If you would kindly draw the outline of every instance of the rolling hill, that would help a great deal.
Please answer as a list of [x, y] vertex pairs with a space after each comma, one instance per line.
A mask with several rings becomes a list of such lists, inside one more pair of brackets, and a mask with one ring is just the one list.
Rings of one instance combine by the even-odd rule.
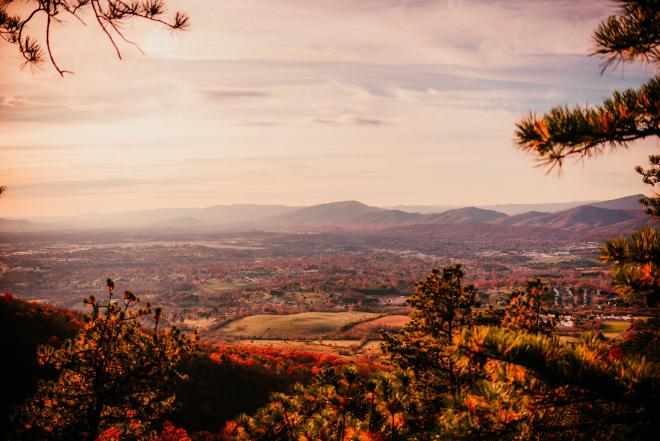
[[39, 229], [39, 225], [24, 219], [10, 219], [0, 218], [0, 231], [9, 232], [21, 232], [34, 231], [35, 229]]
[[426, 214], [412, 213], [369, 206], [355, 201], [345, 201], [318, 205], [295, 210], [273, 217], [262, 220], [259, 224], [263, 229], [277, 229], [294, 230], [302, 228], [313, 229], [327, 228], [331, 226], [349, 230], [370, 229], [379, 229], [405, 225], [430, 224], [450, 224], [468, 222], [489, 222], [506, 216], [506, 214], [493, 211], [470, 207], [449, 210], [442, 213]]
[[8, 232], [29, 231], [51, 231], [81, 229], [114, 229], [177, 228], [231, 226], [247, 223], [252, 223], [257, 220], [284, 213], [297, 208], [281, 205], [235, 204], [231, 205], [218, 205], [202, 208], [168, 208], [126, 211], [118, 213], [90, 213], [67, 217], [26, 220], [21, 220], [25, 224], [20, 225], [18, 220], [0, 219], [0, 231]]
[[555, 213], [530, 212], [498, 219], [494, 222], [503, 225], [565, 230], [572, 231], [591, 231], [605, 228], [612, 229], [619, 229], [621, 233], [629, 232], [650, 222], [651, 218], [640, 209], [628, 210], [601, 208], [591, 205], [586, 205]]
[[546, 217], [552, 216], [552, 213], [543, 212], [539, 211], [530, 211], [527, 212], [498, 219], [496, 223], [504, 225], [517, 226], [524, 225]]
[[483, 225], [498, 225], [497, 230], [489, 229], [495, 234], [515, 234], [504, 230], [512, 227], [525, 228], [528, 233], [540, 234], [543, 230], [552, 230], [583, 233], [627, 234], [643, 226], [655, 222], [641, 210], [639, 202], [641, 194], [605, 201], [591, 203], [559, 211], [550, 212], [534, 210], [512, 215], [499, 211], [473, 207], [456, 208], [437, 213], [420, 213], [370, 206], [357, 201], [342, 201], [303, 207], [293, 207], [281, 205], [252, 205], [248, 204], [218, 205], [202, 208], [163, 209], [132, 211], [115, 214], [97, 214], [83, 215], [48, 223], [39, 223], [28, 220], [0, 219], [0, 232], [24, 232], [79, 229], [148, 230], [206, 231], [219, 230], [258, 230], [275, 232], [372, 231], [387, 230], [392, 234], [403, 234], [407, 231], [428, 234], [434, 229], [447, 233], [453, 231], [460, 236], [461, 228], [471, 231], [489, 231]]
[[326, 229], [330, 227], [336, 227], [347, 229], [379, 228], [400, 224], [418, 219], [423, 215], [369, 206], [356, 201], [344, 201], [322, 204], [290, 211], [286, 213], [261, 220], [258, 224], [262, 229], [293, 230], [302, 228], [313, 229]]
[[[557, 203], [528, 203], [506, 204], [482, 205], [475, 205], [477, 208], [496, 211], [504, 213], [508, 215], [515, 215], [525, 213], [530, 211], [555, 212], [562, 211], [582, 205], [588, 205], [594, 203], [598, 203], [598, 201], [587, 200], [589, 201], [577, 201]], [[440, 213], [449, 210], [461, 208], [460, 206], [440, 205], [400, 205], [396, 206], [390, 206], [385, 208], [402, 210], [408, 212], [427, 214], [436, 213]], [[616, 208], [614, 207], [603, 207], [606, 208]]]
[[447, 224], [469, 222], [490, 222], [498, 219], [507, 217], [507, 215], [503, 213], [491, 210], [487, 210], [474, 207], [467, 207], [465, 208], [455, 209], [436, 214], [430, 214], [417, 218], [414, 223], [419, 224]]
[[638, 210], [641, 208], [640, 199], [644, 197], [641, 193], [636, 195], [633, 195], [610, 200], [600, 202], [590, 203], [589, 205], [596, 207], [609, 209], [624, 210]]
[[342, 327], [378, 317], [376, 313], [360, 312], [306, 312], [289, 315], [257, 315], [245, 317], [225, 324], [219, 331], [225, 334], [237, 336], [261, 338], [293, 338], [302, 336], [317, 337], [323, 337], [339, 331]]
[[564, 229], [577, 231], [581, 231], [608, 226], [630, 220], [635, 217], [636, 212], [632, 212], [627, 210], [616, 210], [591, 206], [581, 206], [554, 214], [548, 218], [544, 218], [545, 222], [541, 225], [534, 225], [549, 228]]
[[206, 223], [194, 217], [177, 217], [157, 222], [151, 225], [150, 228], [165, 229], [193, 228], [202, 227]]

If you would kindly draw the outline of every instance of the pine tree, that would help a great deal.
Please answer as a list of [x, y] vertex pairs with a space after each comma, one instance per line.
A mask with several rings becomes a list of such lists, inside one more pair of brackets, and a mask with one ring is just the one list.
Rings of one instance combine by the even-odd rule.
[[[492, 327], [465, 328], [454, 340], [457, 366], [474, 366], [479, 373], [460, 395], [452, 397], [441, 417], [444, 437], [450, 439], [575, 439], [587, 436], [591, 439], [653, 439], [660, 432], [655, 413], [660, 378], [657, 353], [643, 352], [647, 350], [657, 351], [658, 325], [657, 314], [631, 340], [633, 345], [611, 345], [597, 335], [585, 335], [576, 343], [571, 345], [549, 335]], [[516, 125], [516, 138], [519, 146], [550, 167], [560, 166], [567, 157], [590, 157], [608, 148], [627, 148], [636, 140], [660, 137], [660, 76], [656, 76], [638, 89], [616, 92], [599, 107], [557, 107], [542, 116], [531, 114]], [[660, 61], [660, 1], [618, 1], [621, 11], [599, 25], [594, 35], [597, 47], [593, 54], [605, 57], [604, 71], [620, 62], [643, 61], [657, 66]], [[650, 227], [634, 234], [631, 239], [620, 238], [608, 242], [603, 246], [602, 260], [610, 265], [614, 288], [629, 301], [643, 300], [650, 305], [657, 305], [660, 246], [657, 229]], [[638, 167], [644, 181], [654, 188], [658, 181], [660, 156], [651, 154], [649, 171]], [[658, 217], [659, 196], [653, 188], [652, 195], [642, 200], [651, 215]], [[530, 328], [524, 319], [522, 328]]]
[[473, 324], [475, 310], [478, 305], [476, 298], [477, 290], [471, 285], [463, 286], [464, 273], [460, 264], [452, 264], [441, 269], [434, 269], [430, 275], [416, 284], [414, 293], [408, 300], [409, 305], [416, 309], [410, 314], [410, 319], [400, 334], [384, 334], [383, 352], [401, 369], [413, 371], [413, 380], [410, 386], [410, 393], [415, 395], [420, 408], [416, 420], [411, 419], [410, 424], [420, 431], [431, 431], [436, 422], [436, 415], [442, 405], [439, 397], [443, 394], [458, 394], [462, 383], [469, 372], [457, 365], [451, 355], [451, 345], [454, 337], [462, 328]]
[[575, 439], [590, 434], [589, 439], [614, 439], [639, 440], [652, 439], [660, 428], [656, 415], [656, 402], [660, 387], [660, 371], [657, 363], [635, 354], [627, 354], [605, 342], [596, 334], [586, 334], [572, 346], [555, 337], [491, 327], [466, 328], [456, 339], [454, 348], [458, 364], [479, 365], [485, 375], [482, 379], [470, 385], [459, 398], [450, 403], [450, 408], [441, 418], [446, 439]]
[[524, 291], [519, 290], [512, 292], [509, 297], [507, 306], [501, 322], [502, 326], [512, 329], [524, 330], [532, 333], [550, 335], [556, 329], [557, 319], [548, 308], [548, 291], [547, 286], [538, 278], [528, 282]]
[[[660, 76], [657, 75], [638, 89], [629, 89], [623, 92], [615, 92], [599, 106], [570, 108], [565, 106], [555, 107], [543, 116], [531, 114], [516, 125], [516, 142], [521, 148], [534, 154], [541, 163], [551, 166], [560, 166], [567, 157], [587, 157], [600, 153], [606, 149], [628, 148], [634, 141], [647, 138], [656, 138], [660, 136]], [[620, 63], [640, 61], [658, 67], [660, 63], [660, 0], [617, 0], [620, 8], [619, 14], [611, 16], [599, 25], [593, 37], [596, 48], [591, 54], [604, 57], [603, 71], [615, 67]], [[648, 171], [638, 166], [637, 171], [641, 174], [644, 182], [652, 187], [652, 194], [642, 200], [652, 215], [660, 217], [660, 196], [655, 189], [660, 177], [660, 155], [650, 155]]]
[[[540, 162], [551, 166], [561, 166], [566, 157], [587, 157], [595, 155], [606, 149], [627, 148], [635, 141], [647, 138], [656, 139], [660, 138], [660, 75], [657, 75], [638, 89], [629, 89], [623, 92], [615, 92], [599, 106], [570, 108], [563, 106], [555, 107], [543, 116], [531, 114], [516, 125], [516, 142], [521, 148], [534, 154]], [[625, 62], [641, 61], [658, 67], [660, 63], [660, 0], [627, 1], [619, 0], [620, 10], [618, 15], [613, 15], [599, 25], [593, 36], [596, 47], [592, 54], [604, 57], [603, 71]], [[637, 233], [629, 242], [621, 238], [604, 244], [602, 260], [613, 265], [612, 272], [616, 289], [630, 300], [635, 297], [653, 300], [660, 287], [657, 256], [660, 252], [656, 230], [648, 228]], [[649, 155], [649, 169], [638, 166], [636, 170], [651, 188], [651, 195], [642, 199], [648, 213], [656, 218], [660, 218], [660, 193], [655, 189], [660, 181], [660, 155]], [[638, 249], [642, 241], [646, 255], [630, 252]]]
[[229, 425], [229, 435], [243, 441], [271, 440], [296, 441], [302, 440], [377, 441], [395, 441], [415, 439], [407, 418], [415, 413], [409, 389], [411, 374], [403, 371], [387, 372], [377, 372], [367, 379], [354, 368], [349, 366], [340, 370], [336, 368], [325, 369], [309, 386], [297, 385], [291, 394], [274, 394], [269, 404], [261, 409], [253, 416], [241, 415], [237, 422]]
[[647, 227], [633, 234], [630, 240], [622, 237], [606, 242], [602, 249], [601, 258], [605, 263], [610, 265], [610, 271], [613, 285], [619, 295], [630, 301], [640, 300], [647, 305], [652, 307], [657, 305], [660, 300], [660, 231], [651, 227]]
[[[165, 9], [165, 0], [137, 0], [133, 1], [117, 0], [27, 0], [23, 2], [16, 0], [0, 0], [0, 37], [12, 44], [16, 45], [26, 64], [35, 64], [41, 62], [47, 55], [52, 65], [60, 75], [71, 72], [60, 67], [55, 58], [51, 43], [52, 27], [63, 20], [66, 16], [84, 23], [81, 13], [86, 10], [92, 16], [95, 23], [108, 39], [120, 60], [122, 56], [118, 43], [120, 40], [139, 49], [138, 45], [126, 38], [122, 28], [124, 23], [131, 18], [140, 18], [159, 23], [173, 30], [185, 29], [189, 24], [189, 17], [181, 12], [176, 12], [170, 21], [164, 19]], [[45, 27], [44, 31], [46, 47], [45, 51], [28, 26], [40, 17], [44, 17]]]
[[25, 438], [95, 440], [106, 431], [117, 432], [124, 439], [142, 439], [154, 433], [157, 424], [165, 414], [173, 409], [174, 397], [170, 385], [185, 378], [178, 371], [179, 359], [194, 349], [194, 338], [188, 339], [174, 327], [163, 331], [159, 330], [162, 319], [160, 308], [152, 308], [148, 303], [141, 307], [139, 298], [129, 291], [125, 292], [121, 301], [114, 300], [114, 282], [107, 279], [108, 299], [104, 304], [92, 296], [84, 301], [91, 310], [85, 317], [84, 327], [74, 339], [67, 341], [60, 349], [45, 345], [39, 348], [38, 355], [40, 364], [52, 366], [59, 374], [57, 380], [40, 383], [34, 398], [23, 407], [21, 414]]

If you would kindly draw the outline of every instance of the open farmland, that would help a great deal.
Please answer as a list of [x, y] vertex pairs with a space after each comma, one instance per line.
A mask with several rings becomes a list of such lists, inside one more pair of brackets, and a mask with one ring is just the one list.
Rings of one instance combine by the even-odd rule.
[[602, 322], [600, 331], [605, 337], [609, 339], [616, 338], [620, 335], [627, 331], [631, 327], [631, 322], [627, 321], [613, 320], [606, 320]]
[[358, 312], [304, 312], [304, 313], [284, 315], [255, 315], [242, 318], [230, 322], [219, 329], [222, 334], [240, 337], [269, 338], [295, 338], [302, 337], [307, 338], [327, 336], [340, 331], [343, 327], [347, 327], [354, 323], [363, 321], [377, 317], [376, 313]]
[[366, 320], [356, 324], [348, 329], [344, 330], [338, 334], [338, 337], [350, 339], [379, 339], [381, 330], [398, 331], [408, 322], [409, 318], [407, 315], [399, 314], [394, 315], [388, 315], [374, 318], [370, 320]]

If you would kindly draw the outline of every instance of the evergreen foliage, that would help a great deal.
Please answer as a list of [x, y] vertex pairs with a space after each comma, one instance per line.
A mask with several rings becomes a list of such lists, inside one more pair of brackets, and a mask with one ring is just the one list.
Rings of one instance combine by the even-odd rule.
[[613, 286], [619, 295], [630, 301], [641, 300], [649, 306], [657, 306], [660, 295], [660, 233], [656, 228], [648, 227], [634, 233], [630, 239], [621, 237], [606, 242], [602, 249], [601, 257], [604, 262], [610, 265], [610, 270]]
[[[60, 348], [41, 346], [38, 351], [39, 363], [53, 367], [59, 374], [57, 380], [41, 382], [34, 397], [22, 410], [24, 437], [38, 439], [76, 439], [93, 441], [108, 430], [119, 432], [123, 439], [143, 439], [155, 433], [156, 425], [173, 407], [175, 397], [171, 389], [172, 384], [184, 378], [178, 368], [180, 358], [194, 350], [194, 337], [190, 340], [174, 327], [160, 332], [158, 328], [162, 318], [160, 308], [152, 308], [148, 303], [140, 307], [140, 299], [127, 290], [120, 301], [113, 299], [114, 283], [107, 279], [108, 295], [106, 302], [100, 302], [92, 296], [84, 301], [91, 310], [79, 334]], [[149, 332], [143, 327], [149, 325]]]
[[[641, 175], [644, 183], [650, 186], [653, 190], [656, 185], [660, 184], [660, 155], [649, 155], [649, 168], [645, 169], [640, 166], [636, 167], [636, 171]], [[655, 197], [644, 197], [641, 201], [647, 208], [647, 213], [657, 218], [660, 218], [660, 198], [656, 193]]]
[[[629, 89], [623, 92], [616, 91], [599, 106], [570, 108], [566, 106], [557, 106], [544, 115], [531, 114], [516, 124], [515, 138], [519, 147], [534, 154], [540, 163], [552, 167], [561, 165], [566, 157], [586, 157], [595, 155], [608, 148], [612, 149], [627, 148], [635, 141], [646, 138], [657, 138], [660, 134], [660, 76], [656, 75], [638, 89]], [[660, 2], [656, 0], [619, 0], [619, 14], [610, 17], [599, 25], [593, 36], [596, 47], [592, 53], [605, 59], [603, 71], [624, 62], [642, 61], [658, 67], [660, 63]], [[658, 166], [660, 159], [659, 155], [649, 155], [650, 169], [644, 170], [641, 166], [637, 168], [644, 182], [652, 187], [652, 195], [641, 200], [648, 208], [648, 212], [656, 217], [660, 216], [660, 196], [654, 188], [659, 181], [660, 172]]]
[[274, 394], [269, 404], [252, 417], [244, 415], [238, 419], [238, 424], [230, 424], [227, 431], [239, 440], [355, 440], [398, 440], [409, 439], [413, 428], [406, 419], [406, 415], [413, 415], [414, 401], [409, 391], [410, 374], [402, 371], [393, 373], [380, 372], [365, 379], [354, 367], [348, 366], [343, 368], [329, 368], [320, 373], [312, 384], [306, 387], [297, 385], [292, 394]]
[[605, 57], [604, 69], [615, 66], [619, 62], [631, 62], [636, 60], [653, 64], [660, 64], [660, 21], [658, 17], [660, 13], [660, 0], [640, 0], [636, 1], [622, 0], [616, 0], [620, 7], [620, 14], [611, 16], [597, 27], [593, 37], [596, 47], [592, 54]]
[[[82, 12], [86, 11], [92, 16], [95, 23], [109, 40], [116, 52], [117, 56], [121, 59], [121, 52], [117, 42], [119, 40], [139, 48], [135, 43], [127, 39], [122, 28], [126, 21], [133, 18], [140, 18], [159, 23], [173, 30], [184, 29], [189, 25], [189, 17], [181, 12], [176, 12], [170, 20], [164, 18], [166, 4], [164, 0], [29, 0], [22, 2], [15, 0], [0, 0], [0, 36], [8, 42], [16, 45], [26, 64], [35, 64], [41, 62], [47, 55], [52, 65], [60, 75], [71, 72], [61, 68], [56, 61], [51, 45], [51, 28], [68, 16], [84, 23]], [[41, 16], [45, 18], [45, 35], [46, 51], [28, 28], [32, 21]], [[12, 12], [12, 7], [20, 3], [27, 3], [29, 8], [13, 8], [22, 12]]]
[[485, 375], [469, 387], [460, 398], [451, 402], [441, 419], [446, 439], [484, 439], [496, 437], [502, 439], [574, 439], [587, 433], [595, 434], [589, 439], [650, 439], [660, 428], [655, 418], [656, 401], [660, 386], [658, 364], [639, 354], [626, 354], [601, 340], [598, 335], [586, 334], [575, 345], [567, 344], [556, 337], [518, 332], [495, 327], [474, 327], [463, 331], [455, 340], [455, 353], [459, 364], [477, 364]]
[[634, 141], [653, 136], [660, 136], [660, 76], [656, 76], [643, 85], [640, 89], [628, 89], [623, 92], [616, 91], [599, 106], [570, 108], [565, 106], [555, 107], [543, 116], [532, 114], [516, 124], [516, 141], [521, 148], [534, 154], [541, 163], [551, 166], [561, 166], [565, 158], [572, 156], [592, 156], [609, 148], [626, 148]]
[[[609, 148], [627, 148], [635, 141], [646, 138], [660, 138], [660, 74], [656, 76], [636, 90], [631, 88], [623, 92], [616, 91], [599, 106], [569, 108], [565, 106], [555, 107], [543, 116], [531, 114], [516, 125], [516, 142], [522, 149], [532, 152], [541, 162], [550, 166], [561, 166], [564, 159], [570, 156], [590, 156]], [[660, 65], [660, 2], [656, 0], [619, 1], [620, 11], [600, 24], [594, 34], [596, 46], [593, 54], [605, 57], [604, 69], [621, 62], [644, 61], [656, 66]], [[650, 227], [635, 233], [630, 240], [619, 238], [608, 242], [603, 246], [602, 260], [612, 266], [611, 272], [614, 286], [621, 295], [630, 301], [640, 297], [650, 305], [655, 304], [660, 286], [658, 265], [660, 252], [657, 229]], [[660, 194], [655, 189], [660, 180], [660, 155], [649, 155], [649, 169], [639, 166], [635, 169], [642, 177], [643, 182], [651, 186], [651, 195], [642, 199], [648, 213], [655, 217], [660, 217]]]
[[415, 396], [419, 413], [410, 416], [408, 424], [416, 431], [421, 432], [433, 430], [441, 402], [436, 398], [442, 394], [458, 394], [461, 384], [470, 373], [456, 364], [450, 351], [453, 338], [462, 328], [471, 325], [474, 320], [473, 314], [478, 304], [476, 300], [477, 290], [471, 285], [463, 286], [464, 273], [460, 264], [454, 264], [441, 269], [434, 269], [428, 277], [416, 283], [415, 291], [408, 300], [408, 304], [416, 309], [410, 314], [410, 320], [399, 334], [384, 334], [383, 351], [399, 369], [414, 371], [408, 393]]
[[557, 317], [554, 317], [548, 307], [548, 288], [539, 278], [532, 281], [528, 281], [524, 291], [518, 290], [513, 291], [509, 297], [508, 304], [501, 322], [502, 326], [512, 329], [526, 330], [533, 333], [549, 335], [556, 329], [557, 321]]
[[385, 334], [383, 350], [400, 368], [426, 371], [430, 376], [425, 381], [428, 386], [444, 390], [450, 390], [458, 384], [461, 372], [457, 370], [447, 352], [447, 348], [451, 343], [453, 336], [463, 327], [471, 324], [473, 320], [472, 314], [474, 309], [478, 304], [476, 300], [476, 290], [472, 284], [464, 287], [462, 281], [464, 274], [460, 264], [454, 264], [440, 270], [435, 268], [428, 277], [416, 283], [415, 291], [408, 300], [408, 304], [414, 308], [409, 321], [399, 335]]
[[644, 440], [653, 438], [660, 428], [655, 418], [656, 401], [660, 386], [656, 321], [650, 319], [647, 324], [638, 325], [624, 344], [612, 344], [596, 333], [585, 333], [573, 344], [553, 335], [557, 318], [549, 308], [547, 286], [539, 279], [529, 281], [524, 291], [514, 289], [505, 308], [477, 308], [475, 287], [462, 285], [464, 274], [459, 264], [435, 270], [418, 284], [408, 303], [415, 307], [409, 323], [398, 335], [385, 335], [383, 352], [392, 362], [392, 366], [368, 377], [358, 375], [353, 367], [340, 372], [331, 368], [319, 374], [310, 386], [297, 386], [292, 394], [278, 394], [252, 417], [244, 416], [229, 425], [227, 435], [246, 440], [489, 440], [571, 440], [581, 438], [596, 440]]
[[76, 313], [43, 304], [35, 304], [18, 299], [8, 292], [0, 297], [0, 353], [7, 356], [0, 365], [1, 390], [0, 397], [0, 439], [5, 440], [13, 438], [12, 434], [14, 430], [11, 418], [17, 407], [34, 394], [39, 379], [52, 379], [56, 377], [54, 370], [48, 366], [40, 366], [37, 359], [37, 349], [40, 345], [49, 344], [58, 348], [64, 340], [75, 336], [81, 326], [81, 317]]

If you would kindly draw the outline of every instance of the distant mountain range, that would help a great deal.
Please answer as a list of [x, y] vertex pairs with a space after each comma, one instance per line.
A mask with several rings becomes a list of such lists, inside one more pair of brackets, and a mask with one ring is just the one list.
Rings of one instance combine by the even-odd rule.
[[639, 203], [640, 194], [611, 200], [595, 202], [552, 212], [533, 210], [516, 214], [510, 214], [490, 209], [471, 207], [450, 209], [435, 213], [423, 213], [369, 206], [356, 201], [343, 201], [304, 207], [291, 207], [279, 205], [221, 205], [203, 208], [165, 209], [134, 211], [109, 215], [105, 214], [89, 214], [43, 223], [26, 220], [0, 219], [0, 231], [9, 232], [57, 230], [96, 229], [203, 230], [234, 229], [292, 232], [314, 232], [340, 230], [398, 231], [402, 233], [407, 230], [430, 231], [436, 226], [451, 226], [454, 231], [459, 225], [494, 225], [489, 231], [502, 232], [509, 228], [540, 229], [595, 233], [628, 233], [654, 221], [642, 209]]
[[[510, 215], [520, 214], [531, 211], [554, 212], [561, 211], [583, 205], [587, 205], [600, 202], [592, 200], [590, 201], [577, 201], [561, 203], [518, 204], [506, 204], [484, 205], [478, 205], [477, 208], [487, 209], [504, 213]], [[436, 206], [430, 205], [401, 205], [397, 206], [390, 206], [386, 208], [418, 213], [426, 214], [443, 212], [448, 210], [462, 208], [461, 206], [441, 205]]]
[[367, 206], [356, 201], [337, 202], [301, 208], [263, 219], [255, 223], [258, 229], [292, 231], [292, 232], [329, 230], [338, 228], [348, 230], [373, 230], [397, 227], [397, 231], [404, 232], [407, 227], [417, 226], [415, 230], [420, 231], [419, 226], [464, 224], [489, 224], [513, 227], [522, 227], [580, 232], [614, 232], [627, 233], [651, 222], [651, 218], [645, 214], [639, 203], [640, 194], [612, 200], [598, 202], [591, 205], [583, 205], [556, 212], [531, 211], [514, 215], [509, 215], [498, 211], [474, 207], [467, 207], [426, 214]]
[[22, 222], [18, 227], [26, 231], [49, 230], [106, 229], [175, 228], [238, 224], [272, 216], [293, 210], [297, 208], [279, 205], [265, 205], [235, 204], [233, 205], [219, 205], [202, 208], [171, 208], [140, 210], [108, 214], [104, 213], [97, 213], [83, 214], [66, 218], [49, 219], [45, 221], [35, 220], [18, 220], [0, 219], [0, 231], [17, 231], [13, 228], [11, 223]]
[[575, 231], [582, 231], [606, 228], [610, 229], [618, 226], [625, 231], [643, 226], [649, 218], [641, 209], [630, 210], [602, 208], [586, 205], [555, 213], [532, 212], [501, 218], [495, 222], [513, 226], [527, 226], [543, 228], [561, 229]]

